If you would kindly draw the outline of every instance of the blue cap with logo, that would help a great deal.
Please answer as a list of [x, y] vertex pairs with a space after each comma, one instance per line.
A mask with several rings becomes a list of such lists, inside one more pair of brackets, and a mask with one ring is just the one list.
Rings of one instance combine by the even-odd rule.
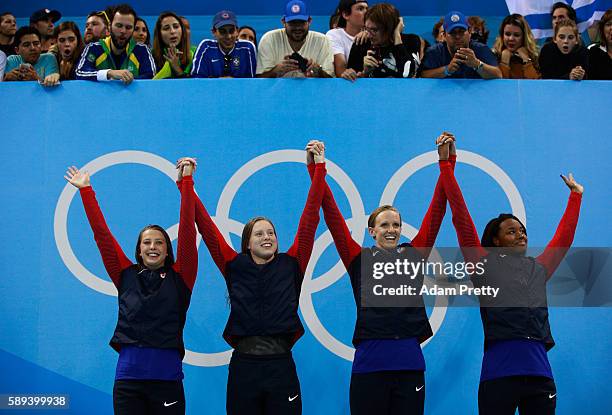
[[293, 0], [287, 3], [284, 18], [285, 22], [289, 22], [295, 20], [300, 20], [307, 21], [310, 17], [308, 13], [307, 8], [305, 3], [299, 0]]
[[458, 11], [451, 11], [444, 17], [444, 21], [443, 25], [445, 33], [450, 33], [454, 29], [458, 27], [463, 28], [467, 30], [469, 28], [466, 16], [462, 13]]
[[215, 14], [212, 21], [214, 30], [226, 25], [231, 25], [238, 26], [237, 21], [236, 15], [231, 11], [223, 10]]
[[42, 9], [34, 12], [30, 17], [30, 24], [33, 24], [39, 21], [44, 20], [50, 19], [54, 23], [61, 19], [61, 13], [56, 10]]

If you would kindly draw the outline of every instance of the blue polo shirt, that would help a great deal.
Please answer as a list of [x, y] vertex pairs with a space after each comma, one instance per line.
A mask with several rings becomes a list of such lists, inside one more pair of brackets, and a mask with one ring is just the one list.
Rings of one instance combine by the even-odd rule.
[[[430, 46], [426, 51], [421, 68], [423, 70], [434, 69], [448, 65], [451, 61], [452, 57], [445, 42]], [[490, 49], [486, 45], [471, 40], [468, 47], [473, 50], [477, 58], [486, 64], [497, 67], [498, 63], [496, 58]], [[475, 70], [461, 63], [460, 69], [451, 75], [450, 78], [462, 78], [479, 79], [482, 77]]]
[[191, 76], [195, 78], [215, 78], [227, 76], [238, 78], [255, 78], [257, 61], [255, 47], [252, 42], [244, 40], [238, 40], [235, 44], [233, 49], [226, 54], [221, 49], [216, 40], [205, 39], [199, 44], [194, 57]]

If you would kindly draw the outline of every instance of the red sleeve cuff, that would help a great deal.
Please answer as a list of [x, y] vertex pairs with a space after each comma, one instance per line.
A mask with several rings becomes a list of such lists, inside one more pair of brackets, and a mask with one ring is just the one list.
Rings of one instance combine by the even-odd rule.
[[82, 195], [85, 194], [89, 193], [93, 193], [93, 189], [92, 186], [85, 186], [87, 187], [80, 188], [79, 191]]
[[582, 194], [574, 191], [571, 191], [569, 196], [570, 200], [573, 199], [581, 200], [582, 196]]

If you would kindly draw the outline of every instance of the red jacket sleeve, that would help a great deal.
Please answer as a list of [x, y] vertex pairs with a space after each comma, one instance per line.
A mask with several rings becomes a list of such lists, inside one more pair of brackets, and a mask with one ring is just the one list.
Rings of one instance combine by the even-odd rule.
[[[213, 260], [221, 272], [226, 278], [227, 264], [231, 261], [238, 255], [226, 241], [207, 211], [199, 198], [194, 191], [195, 207], [195, 221], [199, 231], [211, 255]], [[176, 183], [180, 190], [182, 187], [182, 181]]]
[[114, 285], [119, 288], [122, 271], [134, 264], [128, 259], [115, 239], [107, 225], [101, 210], [95, 196], [95, 192], [91, 186], [80, 188], [80, 193], [88, 220], [92, 230], [106, 270]]
[[187, 176], [182, 179], [180, 216], [177, 249], [177, 259], [173, 267], [176, 272], [180, 275], [188, 288], [192, 290], [196, 280], [198, 264], [198, 255], [196, 243], [195, 216], [195, 201], [194, 184], [192, 176]]
[[552, 239], [546, 247], [543, 253], [535, 259], [546, 268], [548, 278], [550, 278], [564, 257], [572, 243], [577, 225], [580, 210], [582, 195], [575, 192], [571, 192], [569, 198], [567, 206], [555, 233]]
[[287, 252], [287, 254], [296, 258], [303, 274], [305, 271], [312, 252], [316, 230], [319, 222], [319, 210], [323, 199], [326, 169], [325, 168], [325, 163], [317, 163], [315, 169], [314, 177], [308, 194], [307, 199], [299, 224], [297, 233], [294, 242]]
[[[442, 177], [439, 175], [436, 185], [433, 196], [428, 209], [420, 227], [419, 231], [410, 244], [416, 248], [421, 248], [420, 251], [424, 258], [428, 257], [435, 242], [443, 219], [446, 211], [446, 205], [447, 199], [442, 181]], [[456, 162], [456, 155], [451, 155], [448, 162], [453, 170]]]
[[[340, 257], [347, 270], [353, 261], [361, 252], [361, 247], [351, 236], [350, 231], [336, 203], [329, 185], [325, 182], [324, 184], [325, 190], [322, 202], [322, 206], [324, 215], [324, 219], [329, 229]], [[311, 179], [314, 175], [315, 163], [308, 164], [308, 169]]]
[[456, 230], [459, 243], [466, 261], [471, 262], [477, 262], [483, 257], [487, 255], [487, 251], [481, 247], [479, 237], [467, 207], [459, 186], [455, 178], [451, 163], [447, 161], [440, 161], [441, 176], [446, 196], [451, 207], [453, 224]]

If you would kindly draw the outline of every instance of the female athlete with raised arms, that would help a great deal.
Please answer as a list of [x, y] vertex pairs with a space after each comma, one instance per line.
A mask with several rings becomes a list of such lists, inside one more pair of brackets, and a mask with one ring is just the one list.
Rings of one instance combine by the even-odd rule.
[[[324, 151], [315, 154], [314, 177], [292, 246], [284, 253], [279, 252], [276, 230], [269, 219], [259, 216], [252, 219], [244, 226], [241, 243], [241, 253], [236, 252], [225, 240], [201, 202], [196, 196], [196, 222], [203, 239], [226, 282], [230, 303], [230, 315], [223, 334], [224, 339], [234, 348], [229, 366], [226, 407], [228, 415], [251, 415], [302, 414], [302, 400], [299, 382], [291, 350], [296, 341], [303, 335], [304, 329], [298, 314], [299, 297], [304, 274], [313, 248], [315, 233], [318, 223], [325, 176]], [[194, 159], [182, 159], [178, 162], [190, 161]]]
[[118, 291], [119, 314], [117, 324], [110, 344], [119, 354], [113, 391], [114, 414], [128, 415], [151, 414], [185, 414], [185, 402], [183, 384], [182, 359], [184, 355], [183, 330], [197, 271], [196, 231], [194, 222], [195, 212], [195, 198], [192, 175], [194, 165], [188, 161], [182, 161], [178, 167], [182, 179], [180, 217], [178, 237], [177, 258], [175, 262], [170, 237], [160, 225], [148, 225], [140, 231], [136, 245], [135, 264], [129, 260], [111, 233], [96, 199], [88, 173], [80, 171], [74, 166], [69, 168], [65, 176], [66, 180], [79, 189], [87, 217], [107, 272]]
[[[476, 263], [482, 261], [485, 265], [484, 277], [472, 277], [473, 286], [490, 285], [500, 287], [499, 299], [480, 297], [480, 308], [485, 340], [478, 399], [479, 413], [483, 415], [513, 415], [518, 407], [520, 415], [551, 415], [555, 413], [557, 393], [547, 353], [554, 345], [549, 323], [546, 296], [546, 284], [571, 246], [578, 220], [583, 190], [583, 186], [576, 182], [571, 174], [561, 177], [570, 190], [570, 196], [564, 213], [553, 237], [542, 254], [534, 258], [526, 255], [528, 238], [526, 228], [518, 218], [511, 214], [501, 214], [487, 223], [480, 241], [449, 162], [442, 162], [442, 175], [445, 192], [449, 201], [460, 246], [467, 262]], [[448, 156], [450, 142], [437, 147], [441, 150], [441, 160]]]
[[[399, 211], [394, 206], [384, 205], [374, 210], [368, 220], [368, 230], [376, 245], [370, 248], [364, 248], [351, 237], [350, 232], [327, 184], [322, 203], [325, 221], [331, 233], [340, 257], [349, 274], [357, 309], [357, 318], [352, 342], [356, 349], [352, 370], [350, 390], [350, 409], [352, 415], [423, 413], [425, 397], [425, 362], [420, 344], [433, 335], [421, 295], [413, 296], [411, 306], [371, 307], [367, 305], [368, 299], [362, 296], [362, 282], [366, 284], [372, 279], [373, 261], [394, 262], [398, 259], [419, 262], [429, 256], [446, 210], [446, 199], [441, 180], [438, 179], [432, 200], [418, 233], [410, 243], [399, 243], [402, 222]], [[310, 173], [314, 172], [313, 156], [324, 149], [324, 143], [314, 140], [307, 145], [307, 162]], [[454, 142], [454, 135], [445, 132], [439, 137]], [[416, 290], [423, 284], [422, 274], [416, 281]], [[454, 153], [450, 158], [453, 166], [457, 157]]]

